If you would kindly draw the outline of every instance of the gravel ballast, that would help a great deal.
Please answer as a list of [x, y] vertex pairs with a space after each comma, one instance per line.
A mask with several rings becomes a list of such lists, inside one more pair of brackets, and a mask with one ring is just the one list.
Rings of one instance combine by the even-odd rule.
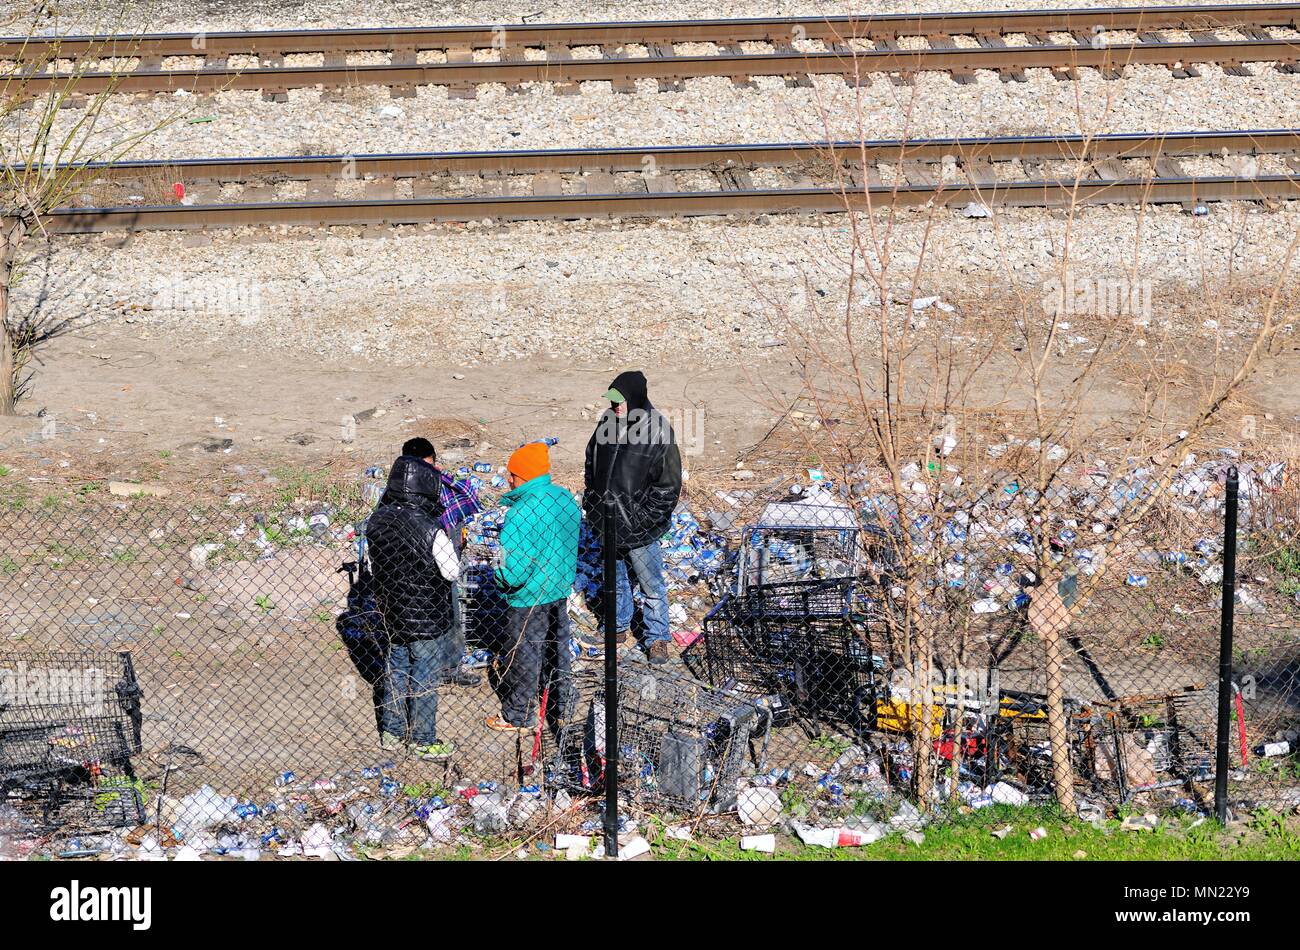
[[[179, 234], [142, 233], [121, 249], [108, 236], [60, 239], [49, 257], [32, 260], [14, 304], [25, 311], [40, 297], [44, 315], [130, 323], [142, 334], [182, 333], [195, 346], [210, 340], [252, 351], [277, 350], [300, 355], [417, 365], [431, 356], [477, 364], [538, 354], [583, 355], [600, 352], [722, 361], [779, 348], [784, 330], [780, 309], [805, 307], [803, 295], [814, 293], [832, 309], [843, 296], [843, 270], [838, 261], [849, 240], [847, 215], [775, 216], [754, 222], [713, 218], [639, 223], [546, 222], [397, 229], [382, 239], [360, 240], [354, 230], [218, 233], [206, 247], [185, 246]], [[1271, 282], [1300, 222], [1300, 203], [1267, 212], [1246, 204], [1211, 206], [1209, 217], [1193, 217], [1173, 206], [1148, 209], [1102, 207], [1080, 210], [1070, 228], [1070, 271], [1084, 279], [1130, 275], [1154, 279], [1157, 323], [1164, 281], [1174, 281], [1183, 300], [1202, 273], [1211, 286], [1222, 285], [1231, 262], [1235, 280]], [[971, 220], [953, 211], [937, 211], [927, 240], [930, 272], [919, 288], [923, 294], [966, 295], [975, 283], [1013, 281], [1037, 300], [1042, 280], [1059, 270], [1067, 216], [1034, 209], [1007, 209], [990, 219]], [[906, 301], [907, 281], [930, 215], [924, 211], [900, 212], [893, 237], [893, 293]]]
[[[982, 73], [978, 83], [963, 86], [938, 73], [921, 75], [913, 88], [897, 87], [882, 75], [863, 88], [848, 87], [839, 77], [819, 77], [812, 88], [788, 88], [780, 78], [756, 78], [756, 89], [737, 89], [726, 77], [688, 80], [682, 93], [656, 92], [653, 81], [643, 82], [637, 95], [613, 94], [608, 83], [585, 83], [577, 96], [556, 96], [542, 83], [515, 95], [496, 85], [482, 86], [476, 100], [449, 99], [444, 88], [423, 87], [415, 98], [393, 100], [384, 87], [349, 89], [341, 102], [322, 102], [316, 90], [291, 91], [288, 103], [265, 102], [257, 92], [227, 92], [195, 101], [194, 97], [112, 97], [99, 121], [106, 137], [162, 125], [131, 151], [134, 158], [172, 159], [217, 156], [249, 156], [572, 147], [677, 145], [855, 138], [1012, 135], [1059, 133], [1274, 128], [1293, 126], [1300, 94], [1300, 74], [1289, 75], [1256, 65], [1254, 77], [1229, 77], [1216, 67], [1204, 67], [1202, 78], [1178, 80], [1162, 67], [1129, 67], [1125, 81], [1107, 81], [1087, 70], [1078, 82], [1057, 82], [1047, 70], [1027, 70], [1027, 83], [1001, 83], [994, 73]], [[59, 127], [77, 121], [74, 113], [63, 114]], [[21, 113], [16, 121], [30, 121], [31, 114]]]
[[[152, 0], [133, 5], [149, 14], [137, 27], [154, 32], [321, 28], [391, 26], [649, 20], [852, 15], [981, 10], [1017, 10], [1034, 8], [1024, 0], [876, 0], [868, 4], [830, 4], [801, 0], [714, 0], [632, 0], [616, 3], [585, 0], [562, 2], [539, 0], [525, 6], [506, 0], [430, 4], [425, 0], [382, 0], [360, 4], [343, 0], [209, 0], [199, 5], [190, 0]], [[59, 32], [102, 31], [104, 22], [114, 19], [105, 9], [118, 9], [110, 0], [66, 0], [57, 4], [60, 18], [43, 22], [58, 25]], [[1051, 9], [1144, 6], [1141, 0], [1052, 0]], [[1174, 0], [1160, 5], [1187, 5]]]

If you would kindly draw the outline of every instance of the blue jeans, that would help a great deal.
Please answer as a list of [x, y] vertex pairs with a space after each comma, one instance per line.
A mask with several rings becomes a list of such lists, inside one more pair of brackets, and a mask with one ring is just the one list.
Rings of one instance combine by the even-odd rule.
[[645, 630], [645, 643], [670, 639], [669, 620], [669, 608], [661, 545], [655, 540], [643, 547], [634, 549], [621, 556], [617, 564], [616, 581], [618, 594], [616, 616], [619, 631], [630, 629], [634, 608], [630, 577], [634, 579], [643, 596], [642, 612]]
[[390, 645], [387, 656], [383, 684], [380, 714], [382, 730], [420, 745], [437, 742], [437, 686], [450, 678], [458, 670], [463, 650], [460, 637], [454, 630], [439, 636]]

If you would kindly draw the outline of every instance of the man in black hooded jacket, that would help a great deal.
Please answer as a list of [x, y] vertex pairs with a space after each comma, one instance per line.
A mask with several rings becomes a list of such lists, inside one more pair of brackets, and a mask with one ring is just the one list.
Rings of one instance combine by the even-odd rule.
[[669, 623], [667, 590], [659, 541], [669, 528], [682, 486], [681, 457], [671, 425], [649, 402], [646, 375], [636, 370], [617, 375], [604, 397], [612, 406], [603, 414], [586, 448], [584, 510], [600, 537], [602, 501], [606, 496], [614, 500], [616, 545], [618, 556], [617, 641], [624, 644], [633, 617], [632, 581], [642, 591], [645, 634], [644, 649], [653, 664], [668, 662]]
[[376, 599], [387, 641], [381, 711], [381, 746], [396, 749], [409, 744], [422, 758], [446, 758], [452, 751], [450, 744], [437, 739], [437, 685], [456, 679], [463, 647], [453, 616], [453, 585], [458, 577], [458, 560], [451, 541], [438, 521], [443, 511], [440, 476], [432, 464], [417, 457], [402, 455], [393, 463], [384, 496], [367, 521], [365, 531]]

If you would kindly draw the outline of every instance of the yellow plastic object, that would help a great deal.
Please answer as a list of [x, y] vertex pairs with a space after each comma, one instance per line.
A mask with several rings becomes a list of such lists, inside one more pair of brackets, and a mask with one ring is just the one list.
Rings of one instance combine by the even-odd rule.
[[[876, 729], [904, 733], [910, 730], [913, 716], [923, 717], [922, 703], [910, 703], [903, 699], [883, 698], [876, 701]], [[998, 717], [1025, 720], [1046, 720], [1045, 707], [1037, 703], [1030, 703], [1010, 697], [1000, 697]], [[945, 710], [955, 705], [957, 696], [956, 685], [939, 688], [951, 698], [947, 704], [930, 703], [930, 718], [932, 735], [937, 738], [942, 734]]]

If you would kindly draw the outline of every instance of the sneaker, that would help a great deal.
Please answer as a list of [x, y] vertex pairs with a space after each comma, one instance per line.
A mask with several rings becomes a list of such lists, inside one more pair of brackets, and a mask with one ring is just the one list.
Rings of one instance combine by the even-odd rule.
[[406, 744], [403, 739], [389, 732], [386, 731], [381, 734], [380, 741], [380, 749], [387, 751], [397, 751], [403, 749]]
[[[603, 649], [605, 645], [605, 638], [602, 631], [579, 631], [576, 636], [577, 641], [584, 646], [599, 649]], [[631, 644], [630, 630], [626, 629], [616, 633], [614, 640], [616, 648], [622, 648]]]
[[500, 715], [491, 715], [485, 721], [486, 726], [495, 731], [503, 732], [526, 733], [532, 731], [532, 727], [523, 726], [523, 727], [516, 726], [503, 719]]
[[431, 761], [440, 761], [450, 758], [455, 752], [454, 746], [448, 742], [435, 742], [426, 744], [413, 744], [411, 752], [422, 760]]
[[461, 669], [457, 671], [450, 679], [451, 684], [461, 687], [471, 687], [478, 686], [482, 681], [482, 676], [478, 674]]
[[662, 665], [668, 663], [671, 658], [668, 648], [668, 643], [664, 640], [655, 640], [650, 642], [646, 650], [647, 656], [651, 664], [656, 665]]

